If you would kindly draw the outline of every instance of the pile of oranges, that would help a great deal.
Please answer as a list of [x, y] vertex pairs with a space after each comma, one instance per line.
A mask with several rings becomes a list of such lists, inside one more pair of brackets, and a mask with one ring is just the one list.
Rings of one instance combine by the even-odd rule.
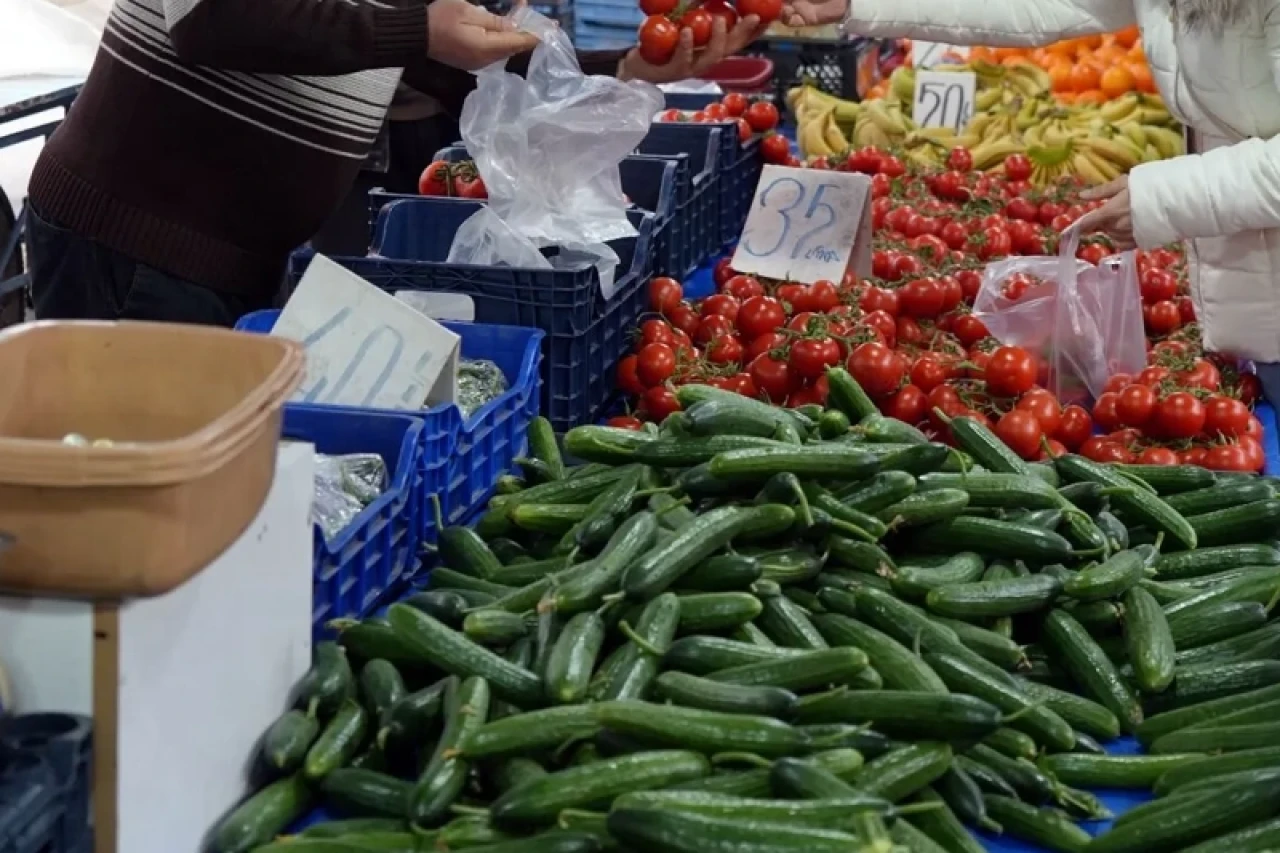
[[1049, 75], [1054, 96], [1065, 104], [1096, 104], [1120, 97], [1131, 91], [1156, 93], [1155, 87], [1136, 26], [1115, 33], [1068, 39], [1043, 48], [1003, 48], [973, 47], [968, 58], [1000, 64], [1032, 63], [1044, 69]]

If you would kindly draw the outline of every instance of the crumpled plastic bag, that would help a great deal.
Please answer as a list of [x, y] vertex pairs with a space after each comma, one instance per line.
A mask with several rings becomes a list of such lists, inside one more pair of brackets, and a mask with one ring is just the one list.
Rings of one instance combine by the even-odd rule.
[[319, 525], [326, 540], [332, 539], [348, 526], [364, 509], [381, 495], [386, 488], [387, 478], [386, 464], [379, 454], [361, 453], [336, 456], [315, 454], [315, 490], [312, 514], [314, 522]]
[[614, 274], [619, 258], [606, 242], [637, 234], [625, 215], [628, 206], [621, 189], [618, 165], [648, 133], [651, 119], [663, 106], [663, 97], [655, 86], [583, 74], [568, 35], [549, 19], [525, 6], [512, 13], [516, 26], [540, 36], [525, 77], [505, 71], [505, 62], [477, 71], [477, 86], [464, 103], [460, 124], [463, 140], [488, 190], [489, 203], [458, 228], [447, 262], [452, 263], [540, 268], [569, 268], [589, 262], [597, 267], [604, 297], [611, 298], [615, 290]]
[[[1062, 234], [1058, 256], [1011, 258], [987, 265], [973, 311], [997, 340], [1004, 344], [1019, 346], [1038, 356], [1049, 370], [1044, 384], [1064, 402], [1077, 402], [1102, 395], [1108, 377], [1117, 373], [1136, 373], [1146, 365], [1145, 339], [1135, 253], [1108, 258], [1096, 267], [1075, 257], [1080, 237], [1073, 227]], [[1032, 283], [1023, 294], [1011, 294], [1008, 285], [1019, 273], [1031, 277]]]
[[499, 397], [508, 390], [507, 379], [501, 368], [493, 361], [485, 359], [462, 359], [458, 371], [456, 402], [465, 419], [469, 419], [473, 414], [485, 405]]

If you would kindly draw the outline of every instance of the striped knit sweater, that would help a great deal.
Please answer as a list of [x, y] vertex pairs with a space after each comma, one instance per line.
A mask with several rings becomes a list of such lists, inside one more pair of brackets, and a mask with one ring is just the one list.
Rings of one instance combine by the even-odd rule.
[[405, 65], [416, 70], [426, 89], [447, 103], [450, 95], [464, 96], [472, 77], [425, 60], [428, 20], [423, 0], [401, 8], [360, 0], [116, 0], [93, 68], [81, 95], [42, 153], [30, 183], [30, 201], [44, 218], [164, 272], [218, 290], [261, 298], [275, 292], [289, 251], [309, 238], [345, 194], [379, 130]]

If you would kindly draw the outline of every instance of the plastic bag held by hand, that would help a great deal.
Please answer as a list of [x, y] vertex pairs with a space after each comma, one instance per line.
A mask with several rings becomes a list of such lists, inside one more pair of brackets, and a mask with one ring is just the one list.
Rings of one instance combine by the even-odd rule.
[[1145, 340], [1135, 256], [1132, 252], [1105, 260], [1098, 268], [1076, 258], [1080, 235], [1072, 228], [1062, 234], [1059, 257], [1011, 258], [988, 265], [973, 310], [1000, 343], [1019, 346], [1038, 356], [1049, 370], [1042, 382], [1066, 403], [1102, 395], [1108, 377], [1116, 373], [1137, 373], [1146, 363]]
[[[477, 87], [466, 99], [461, 118], [461, 134], [488, 190], [489, 205], [462, 224], [453, 241], [448, 262], [547, 268], [588, 262], [598, 266], [604, 296], [612, 297], [617, 256], [605, 243], [637, 233], [626, 217], [627, 204], [621, 189], [618, 165], [648, 133], [652, 117], [664, 107], [661, 91], [646, 83], [625, 83], [609, 77], [583, 75], [567, 34], [545, 17], [524, 6], [512, 14], [517, 27], [537, 34], [541, 41], [533, 52], [526, 78], [506, 71], [500, 63], [477, 72]], [[549, 261], [539, 250], [558, 246], [561, 252]]]

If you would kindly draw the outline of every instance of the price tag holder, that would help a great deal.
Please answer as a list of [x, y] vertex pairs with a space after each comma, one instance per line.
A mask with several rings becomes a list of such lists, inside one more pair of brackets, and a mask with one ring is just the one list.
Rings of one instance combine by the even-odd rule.
[[969, 122], [972, 117], [976, 90], [976, 75], [972, 72], [943, 72], [922, 70], [916, 73], [912, 115], [919, 127], [950, 128], [959, 133]]
[[871, 271], [871, 182], [867, 176], [853, 173], [765, 165], [732, 264], [736, 270], [770, 278], [809, 283], [824, 279], [839, 282], [847, 270], [865, 278]]
[[969, 58], [969, 46], [955, 46], [943, 43], [913, 40], [911, 44], [911, 57], [912, 65], [917, 69], [927, 69], [947, 62], [957, 57], [961, 63]]
[[457, 334], [322, 255], [315, 256], [274, 326], [272, 334], [302, 342], [307, 354], [306, 378], [293, 398], [295, 402], [411, 410], [455, 400], [460, 342]]

